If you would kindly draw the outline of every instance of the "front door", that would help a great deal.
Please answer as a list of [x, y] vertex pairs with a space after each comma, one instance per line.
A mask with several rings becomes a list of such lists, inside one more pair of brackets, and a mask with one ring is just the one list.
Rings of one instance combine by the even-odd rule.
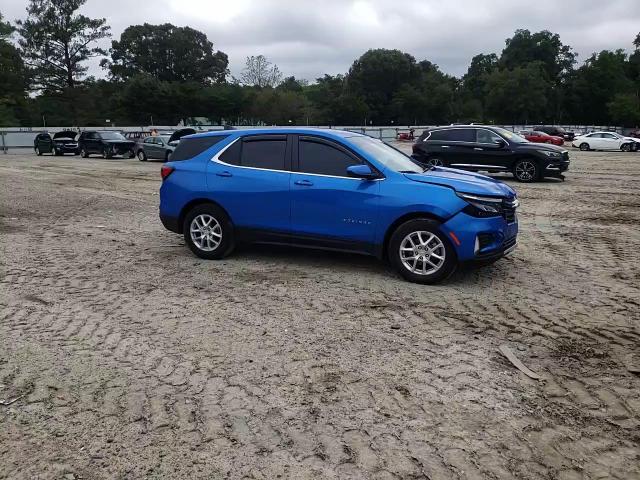
[[500, 136], [496, 133], [490, 130], [481, 128], [475, 128], [475, 142], [470, 162], [472, 164], [480, 170], [483, 168], [494, 171], [507, 170], [511, 160], [514, 154], [507, 142]]
[[365, 162], [339, 143], [315, 136], [299, 136], [294, 153], [293, 171], [290, 179], [291, 199], [291, 230], [293, 242], [349, 250], [355, 250], [371, 253], [375, 230], [380, 181], [354, 178], [348, 176], [347, 167]]
[[292, 140], [282, 134], [268, 134], [246, 136], [238, 139], [208, 163], [207, 174], [207, 185], [212, 199], [221, 205], [229, 214], [240, 235], [256, 236], [276, 241], [287, 241], [290, 227], [290, 201], [289, 190], [291, 147]]
[[609, 133], [602, 133], [602, 150], [619, 150], [621, 146], [622, 142], [617, 136]]

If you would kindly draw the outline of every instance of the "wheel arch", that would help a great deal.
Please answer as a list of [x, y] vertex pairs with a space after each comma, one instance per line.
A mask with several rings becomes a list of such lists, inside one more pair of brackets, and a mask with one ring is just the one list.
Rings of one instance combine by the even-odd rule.
[[179, 231], [178, 233], [183, 234], [183, 224], [186, 216], [190, 210], [197, 206], [202, 205], [209, 204], [214, 206], [218, 208], [223, 211], [233, 226], [232, 219], [227, 210], [218, 203], [210, 199], [204, 198], [198, 198], [190, 201], [184, 205], [180, 212], [178, 219], [178, 227]]
[[430, 212], [420, 211], [416, 211], [407, 213], [399, 217], [391, 223], [385, 232], [384, 239], [381, 245], [376, 246], [376, 256], [381, 259], [386, 258], [387, 254], [388, 245], [392, 235], [399, 226], [408, 221], [416, 219], [426, 219], [435, 221], [441, 224], [445, 222], [445, 219], [437, 215]]

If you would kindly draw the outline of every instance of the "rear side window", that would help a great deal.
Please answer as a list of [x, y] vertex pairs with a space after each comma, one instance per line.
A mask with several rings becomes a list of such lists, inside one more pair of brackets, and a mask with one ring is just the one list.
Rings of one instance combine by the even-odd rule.
[[180, 161], [190, 159], [202, 153], [214, 145], [225, 139], [226, 135], [217, 135], [213, 136], [186, 138], [181, 139], [171, 157], [171, 161]]
[[243, 141], [240, 158], [240, 165], [246, 167], [276, 170], [285, 170], [286, 140], [286, 136], [275, 136], [272, 138], [261, 137], [260, 139], [252, 139], [248, 138]]
[[300, 139], [299, 144], [298, 151], [299, 164], [298, 168], [299, 172], [333, 176], [348, 177], [347, 170], [349, 166], [361, 164], [361, 162], [340, 149], [327, 144], [312, 140]]
[[429, 139], [430, 140], [440, 141], [465, 142], [474, 142], [475, 138], [473, 129], [461, 128], [456, 129], [442, 130], [433, 131]]

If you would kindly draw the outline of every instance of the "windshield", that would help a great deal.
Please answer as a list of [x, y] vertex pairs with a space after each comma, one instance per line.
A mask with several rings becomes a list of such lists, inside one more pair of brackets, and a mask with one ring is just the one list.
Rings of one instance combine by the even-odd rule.
[[121, 133], [117, 132], [100, 132], [100, 138], [108, 140], [126, 140], [126, 139]]
[[385, 166], [390, 169], [397, 172], [403, 172], [422, 173], [424, 170], [420, 165], [412, 160], [409, 156], [385, 143], [379, 140], [368, 137], [351, 137], [348, 140], [363, 150]]
[[500, 135], [505, 138], [510, 142], [515, 143], [530, 143], [526, 139], [519, 135], [515, 134], [515, 133], [499, 127], [493, 127], [493, 130]]

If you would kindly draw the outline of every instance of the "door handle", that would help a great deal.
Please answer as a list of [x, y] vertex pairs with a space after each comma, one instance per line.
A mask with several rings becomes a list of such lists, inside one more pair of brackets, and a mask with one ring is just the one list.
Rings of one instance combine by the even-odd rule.
[[442, 144], [441, 148], [451, 148], [449, 146], [443, 145]]
[[474, 147], [474, 150], [481, 151], [483, 151], [483, 148], [478, 147]]
[[294, 182], [295, 185], [304, 186], [312, 186], [313, 184], [311, 181], [307, 180], [298, 180]]
[[222, 177], [232, 177], [232, 174], [228, 171], [223, 171], [221, 172], [216, 172], [216, 175]]

